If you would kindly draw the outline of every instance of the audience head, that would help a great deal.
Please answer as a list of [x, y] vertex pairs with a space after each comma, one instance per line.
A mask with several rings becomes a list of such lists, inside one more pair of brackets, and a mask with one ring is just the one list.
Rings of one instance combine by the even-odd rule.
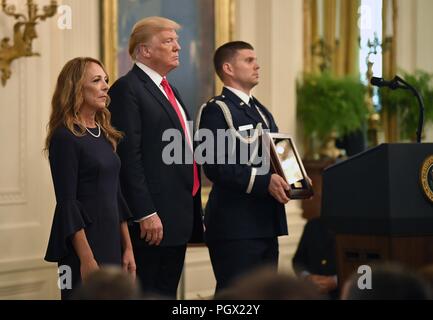
[[89, 275], [85, 282], [80, 285], [73, 294], [72, 299], [79, 300], [130, 300], [141, 299], [141, 291], [137, 281], [130, 275], [117, 266], [105, 266]]
[[429, 286], [433, 294], [433, 265], [427, 265], [419, 270], [419, 272], [420, 276], [424, 279]]
[[417, 274], [400, 265], [391, 263], [375, 265], [371, 266], [371, 287], [364, 288], [366, 283], [364, 281], [366, 274], [353, 274], [344, 285], [342, 292], [342, 299], [345, 300], [426, 300], [431, 298], [431, 293], [426, 281], [425, 281]]
[[272, 268], [261, 268], [243, 276], [233, 283], [231, 287], [218, 293], [215, 297], [216, 300], [310, 300], [323, 299], [323, 298], [315, 287], [310, 283], [296, 278], [288, 274], [278, 273]]

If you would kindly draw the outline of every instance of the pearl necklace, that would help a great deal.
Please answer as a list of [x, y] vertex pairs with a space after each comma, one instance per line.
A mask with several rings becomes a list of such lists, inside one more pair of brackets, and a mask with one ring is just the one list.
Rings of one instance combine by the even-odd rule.
[[95, 123], [98, 128], [98, 134], [94, 135], [96, 134], [93, 133], [86, 127], [87, 132], [91, 134], [93, 137], [98, 138], [100, 137], [101, 133], [101, 129], [98, 123]]

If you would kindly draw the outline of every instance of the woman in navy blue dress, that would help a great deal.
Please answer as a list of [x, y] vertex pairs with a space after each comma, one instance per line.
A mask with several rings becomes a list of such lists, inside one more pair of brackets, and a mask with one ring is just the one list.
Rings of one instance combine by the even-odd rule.
[[72, 279], [63, 278], [63, 273], [60, 280], [62, 299], [69, 298], [73, 289], [92, 272], [97, 270], [102, 264], [120, 265], [135, 277], [135, 262], [127, 224], [131, 214], [122, 195], [119, 182], [120, 160], [115, 152], [117, 144], [122, 137], [121, 133], [113, 128], [110, 123], [110, 114], [107, 107], [109, 100], [107, 93], [108, 89], [108, 77], [101, 63], [97, 60], [90, 58], [75, 58], [66, 64], [59, 75], [52, 101], [52, 107], [46, 143], [57, 202], [45, 260], [57, 263], [63, 272], [72, 271]]

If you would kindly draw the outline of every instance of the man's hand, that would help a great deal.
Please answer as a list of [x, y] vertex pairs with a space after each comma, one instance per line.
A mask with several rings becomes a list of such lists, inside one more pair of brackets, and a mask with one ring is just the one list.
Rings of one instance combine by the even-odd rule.
[[289, 186], [282, 177], [276, 174], [272, 174], [270, 182], [268, 188], [269, 193], [279, 202], [283, 204], [285, 204], [290, 200], [287, 196], [285, 192], [285, 190], [290, 190]]
[[321, 293], [327, 293], [337, 288], [337, 282], [335, 276], [330, 276], [314, 275], [310, 275], [306, 277], [306, 278], [316, 285]]
[[[312, 188], [313, 186], [313, 182], [310, 177], [307, 176], [306, 178], [307, 178], [311, 186]], [[309, 200], [313, 199], [314, 195], [311, 196], [307, 199], [304, 200]]]
[[159, 245], [163, 238], [163, 228], [162, 223], [158, 215], [156, 214], [146, 219], [140, 221], [140, 238], [145, 240], [150, 245]]

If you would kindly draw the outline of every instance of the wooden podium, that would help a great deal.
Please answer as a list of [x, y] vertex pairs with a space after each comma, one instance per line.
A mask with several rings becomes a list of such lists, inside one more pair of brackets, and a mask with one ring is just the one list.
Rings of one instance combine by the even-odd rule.
[[330, 159], [322, 159], [320, 160], [304, 160], [303, 163], [306, 171], [313, 182], [314, 195], [312, 199], [302, 200], [302, 205], [303, 213], [302, 217], [307, 220], [311, 220], [320, 216], [322, 197], [322, 175], [324, 170], [329, 166], [334, 164], [336, 160]]
[[360, 265], [386, 261], [393, 261], [402, 263], [409, 267], [418, 268], [433, 263], [433, 204], [424, 193], [421, 183], [421, 168], [426, 158], [433, 155], [433, 144], [383, 144], [328, 168], [323, 172], [322, 215], [325, 222], [336, 235], [337, 264], [339, 283], [342, 284]]

